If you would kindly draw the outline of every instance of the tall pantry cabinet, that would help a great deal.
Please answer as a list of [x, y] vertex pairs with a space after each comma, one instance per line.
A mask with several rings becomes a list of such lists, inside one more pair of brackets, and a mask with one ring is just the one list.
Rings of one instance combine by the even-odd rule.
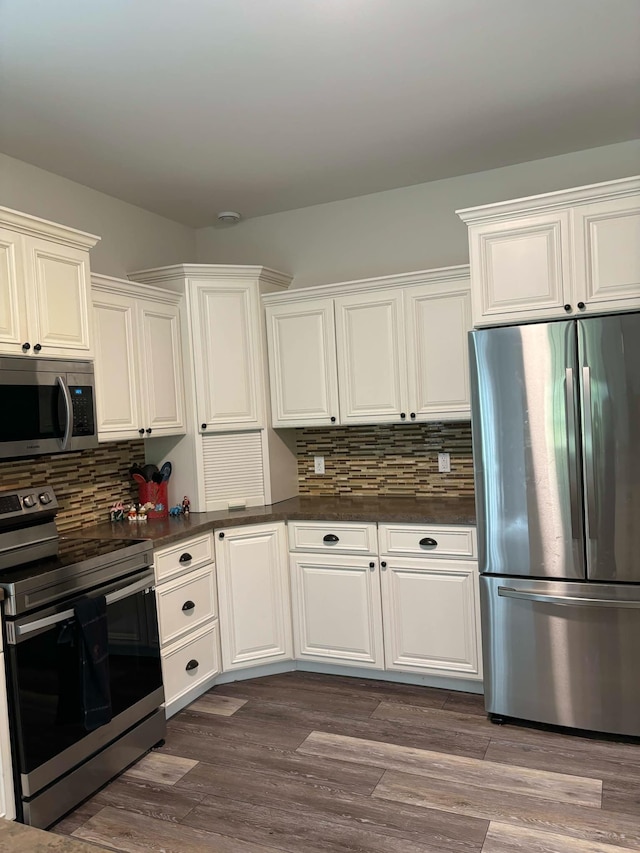
[[184, 264], [132, 273], [128, 278], [146, 285], [154, 285], [185, 294], [186, 314], [183, 332], [188, 418], [187, 435], [181, 439], [161, 439], [148, 446], [148, 461], [157, 463], [168, 456], [174, 464], [172, 484], [176, 501], [188, 493], [194, 512], [274, 503], [297, 494], [297, 464], [292, 434], [272, 431], [270, 413], [267, 408], [267, 372], [265, 333], [260, 301], [263, 294], [281, 291], [289, 286], [290, 276], [259, 266]]

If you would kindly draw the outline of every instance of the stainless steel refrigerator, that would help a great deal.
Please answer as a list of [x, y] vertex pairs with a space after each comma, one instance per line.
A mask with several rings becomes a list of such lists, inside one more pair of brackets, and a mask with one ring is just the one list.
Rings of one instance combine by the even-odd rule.
[[473, 436], [481, 580], [481, 600], [486, 709], [490, 714], [597, 731], [640, 736], [640, 314], [620, 315], [474, 331], [470, 333]]

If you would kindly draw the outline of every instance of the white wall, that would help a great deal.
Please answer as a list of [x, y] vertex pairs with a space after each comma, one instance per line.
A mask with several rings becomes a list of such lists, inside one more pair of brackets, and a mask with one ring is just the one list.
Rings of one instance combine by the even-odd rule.
[[207, 263], [248, 263], [263, 264], [294, 275], [292, 288], [464, 263], [468, 262], [467, 228], [454, 213], [456, 209], [640, 174], [640, 140], [569, 154], [468, 175], [247, 220], [230, 228], [203, 228], [196, 232], [198, 262]]
[[127, 272], [149, 267], [196, 260], [195, 233], [193, 229], [13, 158], [0, 153], [0, 205], [15, 209], [98, 235], [103, 238], [91, 252], [91, 267], [94, 272], [125, 278]]

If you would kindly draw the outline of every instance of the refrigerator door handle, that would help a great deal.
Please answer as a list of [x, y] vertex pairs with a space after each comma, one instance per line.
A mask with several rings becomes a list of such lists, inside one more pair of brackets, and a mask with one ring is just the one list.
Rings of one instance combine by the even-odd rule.
[[591, 374], [589, 366], [582, 366], [584, 423], [585, 473], [585, 493], [587, 513], [587, 534], [590, 539], [595, 539], [595, 533], [597, 529], [595, 498], [595, 477], [593, 455], [593, 425], [591, 383]]
[[579, 540], [582, 536], [580, 525], [579, 482], [577, 455], [577, 439], [575, 401], [574, 372], [572, 368], [565, 368], [565, 390], [567, 437], [567, 448], [569, 475], [569, 490], [572, 539]]
[[585, 606], [626, 608], [640, 609], [640, 600], [628, 600], [595, 598], [541, 593], [536, 591], [520, 590], [509, 587], [498, 587], [498, 596], [503, 597], [521, 599], [546, 603], [551, 603], [568, 606]]

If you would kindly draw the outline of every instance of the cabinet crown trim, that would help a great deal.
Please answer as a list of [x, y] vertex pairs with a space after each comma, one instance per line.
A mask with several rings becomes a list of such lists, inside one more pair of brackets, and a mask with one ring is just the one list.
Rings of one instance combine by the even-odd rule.
[[424, 284], [445, 285], [459, 283], [461, 289], [469, 290], [470, 284], [470, 268], [468, 264], [370, 278], [291, 289], [285, 294], [268, 294], [261, 296], [265, 305], [273, 302], [279, 304], [290, 301], [297, 302], [325, 297], [329, 298], [354, 293], [387, 289], [391, 287], [404, 287]]
[[99, 274], [91, 273], [92, 292], [102, 292], [121, 295], [136, 298], [143, 298], [175, 305], [179, 305], [183, 300], [182, 294], [163, 288]]
[[4, 207], [0, 207], [0, 225], [14, 231], [32, 236], [42, 237], [67, 246], [83, 249], [90, 249], [102, 239], [98, 236], [28, 214]]
[[194, 280], [213, 280], [244, 279], [251, 278], [285, 288], [289, 287], [293, 276], [267, 267], [256, 265], [189, 264], [179, 264], [163, 267], [136, 271], [128, 274], [128, 278], [133, 281], [152, 284], [163, 281], [188, 278]]
[[484, 205], [456, 210], [456, 214], [468, 225], [497, 221], [513, 217], [515, 214], [524, 215], [531, 213], [541, 213], [599, 201], [611, 200], [640, 193], [640, 175], [627, 178], [588, 185], [567, 190], [563, 190]]

